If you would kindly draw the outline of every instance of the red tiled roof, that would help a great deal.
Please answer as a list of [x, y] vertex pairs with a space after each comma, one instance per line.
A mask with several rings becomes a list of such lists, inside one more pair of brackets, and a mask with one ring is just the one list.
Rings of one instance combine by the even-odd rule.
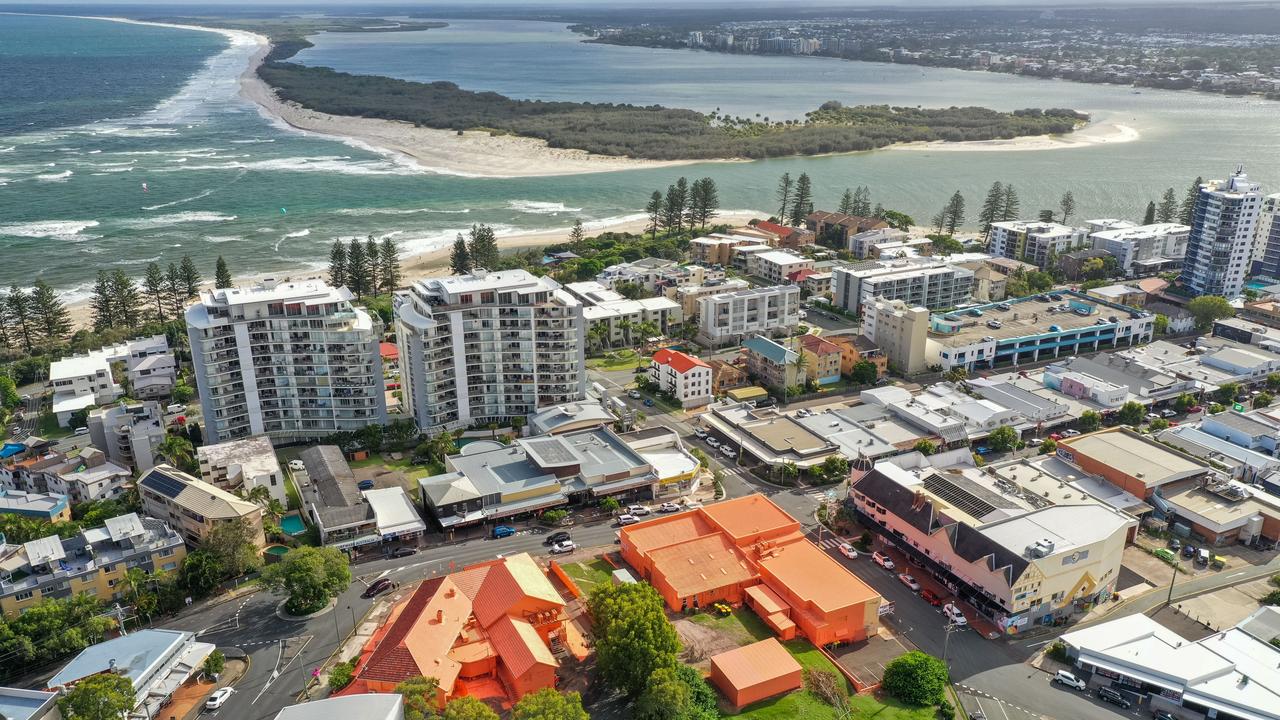
[[416, 623], [430, 601], [445, 580], [441, 577], [426, 580], [407, 601], [360, 673], [363, 678], [393, 682], [398, 682], [422, 673], [410, 652], [404, 644], [405, 639]]
[[540, 664], [555, 667], [559, 664], [543, 642], [535, 629], [526, 621], [513, 619], [509, 616], [502, 616], [488, 631], [490, 641], [494, 649], [503, 662], [515, 677], [522, 677], [534, 666]]
[[696, 367], [711, 368], [708, 364], [700, 359], [675, 350], [664, 348], [656, 352], [653, 356], [653, 361], [663, 365], [669, 365], [682, 374], [686, 373]]
[[756, 224], [757, 228], [777, 235], [781, 238], [787, 238], [794, 232], [794, 228], [767, 221], [761, 221]]
[[802, 347], [810, 352], [820, 355], [826, 354], [841, 353], [840, 347], [834, 343], [812, 334], [801, 335], [800, 343]]
[[812, 269], [801, 269], [788, 274], [787, 278], [794, 282], [798, 282], [808, 278], [808, 277], [819, 274], [818, 272]]
[[380, 354], [383, 359], [388, 359], [393, 360], [398, 359], [399, 354], [397, 345], [387, 342], [380, 342]]

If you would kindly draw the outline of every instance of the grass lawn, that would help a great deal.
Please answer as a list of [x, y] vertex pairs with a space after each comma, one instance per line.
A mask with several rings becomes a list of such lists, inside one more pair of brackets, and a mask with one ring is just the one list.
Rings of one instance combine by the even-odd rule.
[[57, 417], [54, 413], [45, 413], [39, 416], [36, 433], [40, 437], [46, 439], [55, 439], [64, 438], [72, 435], [74, 431], [58, 426]]
[[609, 583], [614, 567], [602, 559], [596, 559], [588, 562], [569, 563], [561, 566], [565, 571], [577, 584], [584, 593], [588, 592], [597, 585]]
[[637, 366], [637, 354], [635, 350], [623, 349], [609, 352], [604, 357], [591, 358], [586, 361], [586, 367], [605, 371], [618, 371], [632, 369]]
[[724, 634], [731, 636], [738, 644], [745, 645], [774, 636], [773, 634], [760, 618], [752, 611], [745, 607], [737, 607], [729, 615], [721, 617], [712, 612], [706, 612], [691, 616], [690, 621], [719, 631]]

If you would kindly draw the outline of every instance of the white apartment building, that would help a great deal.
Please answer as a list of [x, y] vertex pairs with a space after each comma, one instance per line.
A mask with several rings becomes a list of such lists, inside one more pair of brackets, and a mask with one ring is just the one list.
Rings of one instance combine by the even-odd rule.
[[888, 300], [877, 298], [865, 306], [863, 321], [863, 334], [882, 349], [889, 362], [908, 375], [923, 371], [927, 364], [927, 335], [930, 325], [930, 313], [925, 307], [908, 305], [901, 300]]
[[203, 446], [197, 449], [197, 458], [202, 480], [225, 490], [235, 490], [243, 488], [246, 494], [258, 486], [266, 487], [271, 497], [287, 506], [287, 496], [283, 474], [270, 440], [265, 435]]
[[699, 298], [699, 323], [698, 342], [711, 348], [739, 342], [746, 337], [758, 334], [769, 335], [789, 332], [799, 325], [800, 317], [801, 288], [793, 284], [753, 288]]
[[96, 500], [105, 500], [119, 497], [133, 481], [133, 474], [129, 468], [118, 465], [108, 460], [103, 452], [91, 447], [82, 449], [78, 457], [74, 458], [61, 457], [60, 463], [38, 474], [37, 490], [68, 496], [73, 504]]
[[1241, 166], [1227, 181], [1212, 181], [1201, 186], [1194, 210], [1180, 282], [1193, 295], [1217, 295], [1232, 299], [1243, 295], [1246, 276], [1252, 265], [1256, 229], [1262, 207], [1262, 195], [1258, 184], [1250, 181]]
[[[50, 366], [50, 381], [54, 389], [52, 408], [60, 425], [65, 426], [75, 411], [112, 402], [125, 394], [127, 383], [129, 395], [137, 399], [168, 398], [176, 381], [176, 365], [165, 335], [156, 335], [132, 340], [53, 362]], [[121, 378], [126, 384], [118, 383], [111, 370], [112, 363], [123, 364]]]
[[712, 369], [706, 362], [682, 352], [662, 348], [653, 355], [648, 372], [648, 379], [662, 391], [669, 393], [686, 409], [706, 405], [712, 400]]
[[774, 284], [783, 284], [788, 282], [788, 276], [795, 272], [802, 270], [811, 270], [815, 267], [813, 260], [805, 258], [783, 251], [775, 250], [756, 254], [749, 261], [751, 274], [758, 276]]
[[550, 278], [538, 278], [522, 269], [424, 280], [395, 295], [394, 302], [405, 405], [423, 432], [461, 428], [525, 416], [541, 407], [583, 399], [586, 390], [585, 359], [586, 328], [582, 302]]
[[1059, 255], [1086, 244], [1085, 230], [1051, 222], [1003, 221], [992, 223], [988, 241], [988, 250], [992, 255], [1028, 262], [1043, 268], [1047, 266], [1051, 255]]
[[145, 472], [156, 464], [158, 447], [165, 440], [165, 429], [163, 413], [159, 403], [148, 401], [129, 405], [122, 403], [109, 405], [90, 411], [87, 420], [91, 444], [104, 453], [111, 462], [133, 469], [137, 472]]
[[605, 325], [604, 337], [608, 345], [630, 345], [638, 341], [641, 324], [652, 324], [660, 334], [667, 334], [683, 322], [684, 314], [680, 304], [664, 296], [631, 300], [597, 282], [586, 281], [566, 284], [563, 288], [581, 302], [589, 342], [599, 336], [592, 332], [598, 326]]
[[878, 298], [903, 301], [909, 305], [924, 307], [935, 310], [955, 307], [968, 301], [973, 293], [974, 272], [968, 268], [928, 259], [901, 259], [891, 261], [864, 263], [851, 267], [833, 267], [832, 272], [832, 297], [835, 305], [850, 313], [861, 314], [866, 306]]
[[387, 422], [379, 343], [383, 325], [363, 309], [353, 306], [353, 294], [345, 288], [334, 288], [319, 280], [284, 282], [265, 280], [255, 286], [205, 290], [186, 313], [187, 328], [205, 422], [205, 438], [210, 443], [265, 434], [274, 442], [315, 439], [340, 431], [354, 431], [372, 423]]
[[[1091, 232], [1089, 236], [1094, 249], [1106, 251], [1116, 258], [1118, 267], [1129, 277], [1154, 274], [1171, 263], [1179, 263], [1185, 255], [1190, 226], [1174, 223], [1159, 223], [1141, 226], [1123, 221], [1116, 221], [1105, 229]], [[1099, 224], [1107, 221], [1091, 221], [1090, 225]]]
[[1280, 193], [1267, 195], [1263, 200], [1255, 237], [1254, 256], [1251, 273], [1255, 276], [1280, 279]]
[[701, 297], [740, 290], [751, 287], [747, 281], [740, 279], [728, 279], [709, 285], [699, 285], [669, 288], [665, 290], [666, 296], [679, 304], [685, 320], [690, 321], [698, 317], [699, 310], [698, 301]]

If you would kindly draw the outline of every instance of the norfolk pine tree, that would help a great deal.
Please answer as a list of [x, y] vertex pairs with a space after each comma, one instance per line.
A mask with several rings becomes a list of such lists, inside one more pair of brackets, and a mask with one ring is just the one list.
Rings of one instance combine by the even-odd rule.
[[222, 256], [218, 256], [215, 265], [215, 288], [220, 289], [231, 288], [233, 284], [233, 280], [226, 262]]
[[334, 287], [342, 287], [347, 285], [347, 255], [346, 248], [341, 239], [337, 239], [334, 243], [330, 250], [329, 267], [329, 284]]

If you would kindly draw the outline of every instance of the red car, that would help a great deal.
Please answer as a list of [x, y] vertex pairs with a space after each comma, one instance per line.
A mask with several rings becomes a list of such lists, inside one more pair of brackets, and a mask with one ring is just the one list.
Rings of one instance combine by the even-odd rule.
[[930, 589], [923, 589], [919, 596], [932, 606], [938, 606], [942, 605], [942, 599]]

